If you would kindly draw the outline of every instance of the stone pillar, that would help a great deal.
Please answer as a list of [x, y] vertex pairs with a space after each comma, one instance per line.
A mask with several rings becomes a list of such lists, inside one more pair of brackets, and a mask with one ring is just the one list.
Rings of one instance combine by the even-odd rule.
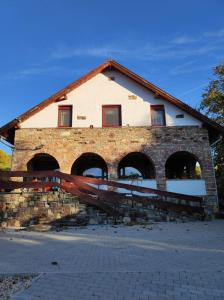
[[108, 177], [109, 181], [111, 179], [116, 179], [118, 178], [117, 173], [117, 165], [114, 163], [108, 163]]
[[67, 165], [64, 165], [60, 166], [60, 172], [67, 173], [67, 174], [71, 174], [71, 166]]
[[[26, 151], [16, 151], [16, 149], [14, 149], [12, 154], [12, 158], [11, 169], [13, 171], [27, 171], [27, 155]], [[23, 181], [23, 177], [11, 177], [10, 181], [16, 181], [21, 182]], [[12, 191], [16, 192], [20, 192], [22, 190], [18, 189], [15, 189]]]
[[60, 167], [60, 171], [67, 174], [71, 174], [72, 167], [74, 163], [77, 159], [79, 156], [79, 154], [75, 153], [74, 153], [69, 149], [67, 153], [62, 153], [64, 154], [60, 155], [60, 149], [58, 155], [58, 160], [57, 158]]
[[202, 163], [203, 164], [202, 168], [202, 177], [205, 181], [206, 191], [206, 197], [204, 197], [205, 199], [206, 206], [212, 208], [213, 211], [217, 211], [218, 209], [218, 204], [217, 187], [216, 183], [214, 167], [212, 155], [210, 149], [210, 147], [206, 152], [205, 156]]
[[157, 189], [162, 190], [166, 190], [166, 181], [165, 170], [165, 166], [162, 162], [160, 163], [155, 164], [156, 178], [157, 185]]
[[29, 156], [28, 156], [26, 151], [24, 151], [14, 150], [12, 156], [12, 161], [11, 170], [14, 171], [26, 171], [27, 169], [27, 163], [29, 160]]

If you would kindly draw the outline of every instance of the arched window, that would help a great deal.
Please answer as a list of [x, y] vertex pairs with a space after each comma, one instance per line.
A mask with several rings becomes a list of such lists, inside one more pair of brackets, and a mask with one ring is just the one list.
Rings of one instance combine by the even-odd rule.
[[182, 151], [181, 151], [173, 154], [167, 159], [165, 167], [166, 174], [166, 178], [169, 179], [200, 179], [202, 173], [200, 164], [196, 156], [188, 152]]
[[155, 169], [152, 162], [151, 161], [145, 154], [138, 152], [133, 152], [128, 154], [120, 161], [120, 162], [118, 166], [118, 177], [121, 178], [130, 178], [149, 179], [154, 179], [155, 177]]
[[71, 174], [73, 175], [77, 175], [89, 177], [93, 177], [105, 179], [108, 178], [108, 172], [107, 165], [103, 158], [99, 155], [94, 153], [83, 153], [73, 164], [71, 170]]
[[48, 154], [42, 153], [38, 154], [36, 154], [27, 164], [27, 170], [30, 171], [40, 171], [55, 170], [59, 170], [60, 168], [58, 163], [56, 159], [52, 156]]

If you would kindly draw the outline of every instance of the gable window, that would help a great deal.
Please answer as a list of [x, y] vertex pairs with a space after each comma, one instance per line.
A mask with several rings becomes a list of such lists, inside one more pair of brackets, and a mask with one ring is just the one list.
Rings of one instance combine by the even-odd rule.
[[105, 127], [114, 127], [121, 126], [121, 105], [103, 105], [102, 108], [102, 126]]
[[176, 118], [184, 118], [184, 114], [178, 114], [177, 113]]
[[151, 125], [154, 126], [164, 126], [166, 125], [165, 116], [165, 112], [164, 105], [151, 105]]
[[59, 106], [58, 109], [58, 127], [71, 127], [72, 125], [72, 107], [71, 105], [68, 105], [64, 106]]

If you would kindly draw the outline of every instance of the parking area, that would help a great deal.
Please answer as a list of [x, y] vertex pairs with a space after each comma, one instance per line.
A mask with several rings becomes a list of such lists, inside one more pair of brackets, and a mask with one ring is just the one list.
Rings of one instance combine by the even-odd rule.
[[5, 274], [39, 274], [30, 287], [14, 295], [13, 299], [21, 300], [30, 299], [128, 299], [224, 299], [224, 274], [223, 270], [224, 262], [224, 221], [219, 221], [206, 222], [177, 223], [171, 222], [157, 223], [145, 226], [90, 226], [86, 228], [74, 228], [58, 232], [36, 233], [38, 232], [12, 231], [0, 232], [0, 273]]

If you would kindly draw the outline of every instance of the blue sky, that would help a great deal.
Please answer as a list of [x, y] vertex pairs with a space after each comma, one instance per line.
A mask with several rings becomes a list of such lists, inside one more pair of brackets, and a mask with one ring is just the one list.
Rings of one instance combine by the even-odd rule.
[[212, 76], [211, 68], [224, 60], [224, 0], [205, 1], [199, 0], [178, 1], [174, 0], [141, 0], [137, 1], [127, 0], [120, 1], [84, 0], [80, 1], [70, 0], [0, 0], [0, 7], [1, 14], [0, 25], [1, 44], [0, 49], [0, 100], [1, 104], [0, 115], [0, 127], [4, 124], [81, 76], [110, 57], [194, 107], [198, 106], [203, 91]]

